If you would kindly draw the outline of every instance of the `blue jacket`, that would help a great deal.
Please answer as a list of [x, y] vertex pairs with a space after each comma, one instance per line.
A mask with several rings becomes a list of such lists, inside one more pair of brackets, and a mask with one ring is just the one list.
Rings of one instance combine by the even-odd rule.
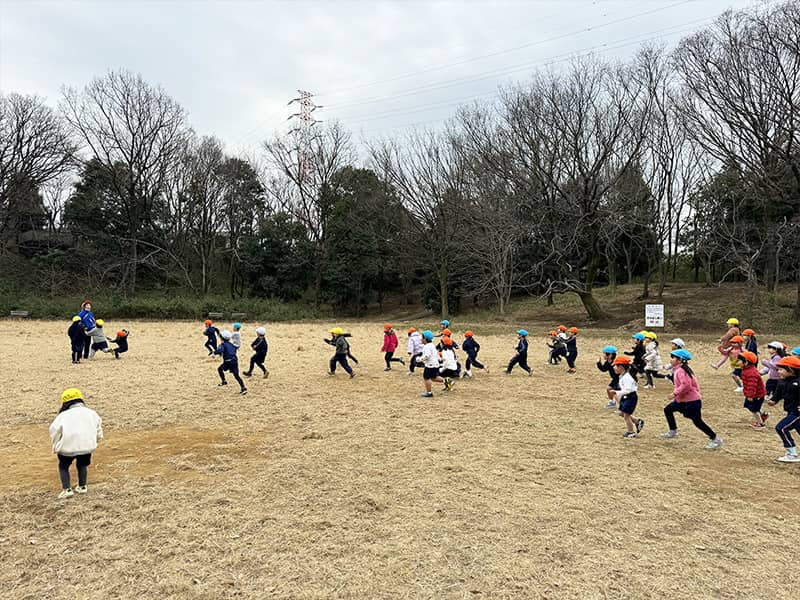
[[224, 362], [238, 363], [237, 349], [230, 341], [226, 340], [215, 350], [215, 354], [221, 354]]
[[577, 353], [577, 336], [572, 336], [566, 340], [566, 349], [568, 353]]
[[752, 352], [757, 355], [758, 355], [758, 346], [757, 342], [755, 338], [751, 337], [747, 342], [745, 346], [745, 350]]
[[528, 350], [528, 343], [527, 338], [521, 337], [518, 341], [516, 348], [517, 353], [521, 355], [526, 355]]
[[217, 328], [212, 325], [207, 327], [204, 333], [208, 339], [210, 341], [215, 343], [219, 332]]
[[469, 357], [474, 358], [480, 350], [480, 344], [475, 340], [471, 337], [467, 337], [463, 342], [462, 349], [466, 352]]
[[251, 347], [257, 356], [264, 357], [267, 355], [268, 349], [268, 344], [266, 338], [262, 337], [258, 337], [251, 343]]
[[92, 312], [85, 309], [82, 309], [78, 314], [81, 320], [83, 327], [88, 331], [94, 329], [96, 325], [96, 320]]

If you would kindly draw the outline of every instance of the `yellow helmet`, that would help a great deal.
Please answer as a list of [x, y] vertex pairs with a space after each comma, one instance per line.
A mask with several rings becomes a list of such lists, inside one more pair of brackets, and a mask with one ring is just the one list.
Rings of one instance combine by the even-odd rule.
[[739, 325], [739, 320], [736, 318], [728, 318], [726, 322], [727, 325]]
[[336, 335], [341, 335], [345, 332], [344, 331], [341, 327], [335, 327], [330, 330], [330, 333]]
[[650, 331], [646, 331], [643, 335], [647, 338], [652, 340], [656, 340], [658, 338], [657, 337], [656, 333]]
[[61, 402], [66, 403], [75, 400], [83, 399], [82, 393], [79, 389], [75, 388], [69, 388], [62, 392], [61, 397]]
[[81, 318], [80, 317], [76, 315], [77, 316], [73, 316], [72, 320], [73, 322], [77, 322], [81, 320]]
[[102, 319], [97, 319], [96, 322], [97, 326], [98, 326], [102, 327], [104, 324], [104, 320]]

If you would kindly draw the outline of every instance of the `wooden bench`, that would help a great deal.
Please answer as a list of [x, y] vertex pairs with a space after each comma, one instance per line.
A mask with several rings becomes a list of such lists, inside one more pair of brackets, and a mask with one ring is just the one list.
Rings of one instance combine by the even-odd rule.
[[29, 311], [23, 310], [11, 310], [9, 316], [12, 318], [28, 318], [31, 316], [30, 315]]
[[223, 319], [223, 313], [221, 312], [208, 312], [206, 316], [210, 319], [220, 320]]
[[246, 313], [242, 313], [234, 312], [235, 313], [231, 313], [231, 319], [234, 321], [240, 321], [244, 320], [247, 316], [247, 314]]

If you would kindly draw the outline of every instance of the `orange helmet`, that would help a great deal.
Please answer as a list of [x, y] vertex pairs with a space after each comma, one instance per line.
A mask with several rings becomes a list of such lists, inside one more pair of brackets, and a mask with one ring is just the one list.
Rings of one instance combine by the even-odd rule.
[[747, 363], [758, 364], [758, 358], [756, 354], [752, 352], [748, 351], [743, 351], [739, 354], [739, 358], [744, 359]]
[[448, 337], [452, 335], [452, 333], [450, 329], [448, 328], [444, 328], [446, 329], [442, 330], [442, 334], [443, 336]]
[[800, 372], [800, 357], [792, 355], [782, 358], [777, 364], [777, 366], [780, 367], [790, 368], [796, 372]]
[[562, 332], [566, 332], [567, 331], [567, 327], [563, 325], [559, 325], [558, 328], [558, 330]]
[[464, 333], [465, 338], [466, 337], [473, 337], [474, 335], [474, 333], [470, 330], [469, 330]]
[[409, 334], [413, 333], [417, 331], [414, 327], [412, 327], [408, 329], [407, 333]]
[[550, 330], [548, 333], [549, 336], [557, 336], [557, 331], [553, 330]]
[[569, 330], [570, 333], [577, 334], [579, 331], [577, 327], [570, 327]]
[[444, 336], [442, 339], [442, 344], [445, 346], [452, 346], [452, 342], [453, 343], [451, 338], [447, 336]]
[[735, 343], [744, 343], [744, 340], [742, 336], [737, 335], [730, 338], [730, 342]]
[[207, 319], [207, 320], [204, 321], [204, 325], [209, 326], [213, 324], [213, 322], [212, 321]]
[[388, 330], [392, 329], [392, 325], [390, 323], [386, 323], [385, 325], [384, 323], [384, 331], [388, 331]]
[[121, 338], [127, 337], [128, 333], [126, 330], [121, 330], [117, 332], [116, 333], [116, 337]]
[[753, 329], [747, 328], [749, 329], [745, 329], [742, 333], [746, 336], [751, 336], [755, 335], [755, 331]]
[[632, 360], [630, 356], [622, 355], [616, 357], [612, 363], [612, 365], [624, 365], [628, 366], [632, 364]]

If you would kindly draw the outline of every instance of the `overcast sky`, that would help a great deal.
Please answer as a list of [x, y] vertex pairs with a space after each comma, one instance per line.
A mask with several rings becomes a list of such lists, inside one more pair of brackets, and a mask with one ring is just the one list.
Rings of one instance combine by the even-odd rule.
[[557, 69], [569, 55], [593, 50], [606, 56], [630, 56], [643, 41], [662, 41], [670, 46], [687, 33], [701, 28], [726, 9], [753, 6], [756, 0], [529, 0], [436, 2], [424, 0], [383, 1], [125, 0], [0, 0], [0, 90], [42, 95], [52, 106], [58, 103], [62, 86], [80, 87], [112, 68], [140, 72], [148, 82], [159, 85], [187, 109], [196, 132], [220, 136], [231, 152], [251, 152], [271, 133], [288, 129], [286, 118], [294, 111], [286, 105], [302, 88], [318, 93], [317, 102], [325, 107], [314, 114], [325, 120], [339, 119], [351, 130], [366, 137], [393, 135], [412, 125], [434, 125], [453, 113], [459, 103], [492, 95], [500, 84], [526, 79], [535, 68], [550, 63]]

